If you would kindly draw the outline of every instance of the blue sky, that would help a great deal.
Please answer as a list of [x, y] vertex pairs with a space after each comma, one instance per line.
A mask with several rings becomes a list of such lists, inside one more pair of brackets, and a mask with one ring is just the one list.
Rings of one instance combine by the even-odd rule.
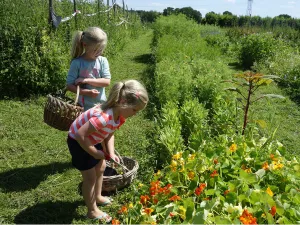
[[[171, 7], [176, 8], [191, 7], [196, 10], [200, 11], [203, 16], [208, 12], [213, 11], [216, 13], [222, 13], [225, 11], [229, 11], [238, 16], [242, 15], [246, 15], [247, 11], [248, 0], [125, 0], [125, 3], [129, 9], [150, 11], [151, 10], [162, 12], [164, 8]], [[252, 9], [252, 15], [255, 16], [267, 17], [268, 16], [273, 17], [277, 16], [281, 14], [287, 14], [295, 18], [300, 18], [300, 0], [253, 0]], [[122, 5], [122, 0], [117, 0], [118, 5]]]

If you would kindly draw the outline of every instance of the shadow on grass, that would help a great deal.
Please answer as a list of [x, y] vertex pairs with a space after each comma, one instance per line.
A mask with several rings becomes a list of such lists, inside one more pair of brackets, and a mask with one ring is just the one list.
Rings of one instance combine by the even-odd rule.
[[80, 219], [80, 216], [75, 212], [78, 206], [84, 204], [80, 201], [72, 202], [64, 202], [60, 201], [56, 202], [46, 201], [48, 202], [39, 203], [33, 206], [27, 208], [19, 213], [15, 218], [14, 223], [19, 224], [71, 224], [73, 219], [76, 218]]
[[40, 182], [45, 180], [49, 175], [57, 173], [61, 173], [68, 169], [72, 167], [71, 163], [51, 163], [51, 164], [32, 167], [24, 168], [19, 168], [4, 172], [0, 174], [0, 188], [7, 192], [20, 192], [36, 188], [40, 183]]
[[134, 61], [138, 63], [149, 64], [153, 64], [153, 61], [152, 54], [144, 54], [134, 57]]

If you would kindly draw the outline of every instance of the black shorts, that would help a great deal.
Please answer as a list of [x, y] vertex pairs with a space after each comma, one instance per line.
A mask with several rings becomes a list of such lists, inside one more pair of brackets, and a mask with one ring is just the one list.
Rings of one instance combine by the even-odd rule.
[[[68, 146], [70, 153], [72, 157], [72, 165], [77, 169], [81, 171], [88, 170], [94, 167], [99, 163], [100, 159], [96, 159], [91, 155], [84, 150], [76, 140], [68, 136], [67, 141]], [[102, 150], [102, 146], [101, 143], [95, 145], [96, 149], [101, 150]]]

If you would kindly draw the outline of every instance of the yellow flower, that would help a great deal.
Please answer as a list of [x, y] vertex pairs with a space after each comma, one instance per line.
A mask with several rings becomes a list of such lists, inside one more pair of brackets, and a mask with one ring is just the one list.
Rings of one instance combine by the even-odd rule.
[[191, 161], [195, 159], [196, 154], [189, 154], [188, 156], [188, 160]]
[[270, 188], [269, 186], [266, 191], [268, 195], [269, 194], [272, 198], [274, 194], [273, 193], [271, 189]]
[[177, 160], [181, 158], [182, 156], [182, 152], [178, 152], [172, 156], [172, 159]]
[[234, 142], [230, 147], [230, 149], [229, 147], [230, 152], [235, 152], [237, 150], [237, 146]]
[[160, 176], [161, 175], [161, 171], [159, 170], [158, 169], [157, 173], [154, 174], [154, 176]]
[[281, 163], [279, 162], [281, 161], [275, 162], [277, 161], [272, 161], [271, 169], [272, 168], [274, 170], [283, 168], [285, 166]]
[[252, 172], [251, 168], [248, 168], [244, 170], [245, 172], [250, 173]]
[[191, 170], [188, 174], [189, 179], [191, 180], [195, 177], [195, 173], [192, 171]]
[[129, 203], [128, 208], [133, 208], [133, 203]]
[[177, 166], [177, 162], [174, 160], [172, 160], [171, 163], [171, 167], [176, 167]]
[[184, 221], [186, 217], [186, 210], [183, 206], [179, 206], [178, 208], [179, 212], [178, 212], [180, 216]]
[[144, 186], [142, 183], [139, 183], [138, 187], [140, 188]]

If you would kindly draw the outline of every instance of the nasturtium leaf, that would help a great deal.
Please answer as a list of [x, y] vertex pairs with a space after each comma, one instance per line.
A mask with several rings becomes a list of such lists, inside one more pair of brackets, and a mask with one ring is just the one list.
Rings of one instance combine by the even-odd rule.
[[198, 208], [194, 217], [193, 216], [192, 224], [205, 224], [205, 222], [207, 218], [209, 211], [205, 209], [199, 208]]
[[197, 185], [197, 181], [194, 179], [192, 180], [191, 181], [189, 185], [188, 190], [191, 190], [192, 191], [196, 189]]
[[230, 203], [235, 204], [238, 199], [237, 198], [237, 194], [234, 192], [229, 192], [225, 197], [226, 202]]
[[262, 179], [265, 174], [266, 173], [264, 169], [259, 169], [259, 170], [254, 173], [258, 176], [259, 179]]
[[191, 218], [192, 220], [194, 209], [194, 202], [192, 197], [190, 197], [188, 198], [183, 200], [184, 206], [184, 207], [186, 210], [186, 217], [185, 221], [187, 222], [190, 222]]
[[213, 189], [207, 189], [209, 190], [205, 190], [205, 194], [208, 195], [214, 195], [215, 194], [215, 190]]
[[251, 184], [257, 182], [257, 179], [255, 174], [245, 172], [245, 171], [241, 169], [240, 172], [240, 179], [244, 182], [248, 184]]
[[231, 220], [228, 219], [220, 216], [216, 216], [215, 219], [215, 223], [218, 224], [232, 224]]

